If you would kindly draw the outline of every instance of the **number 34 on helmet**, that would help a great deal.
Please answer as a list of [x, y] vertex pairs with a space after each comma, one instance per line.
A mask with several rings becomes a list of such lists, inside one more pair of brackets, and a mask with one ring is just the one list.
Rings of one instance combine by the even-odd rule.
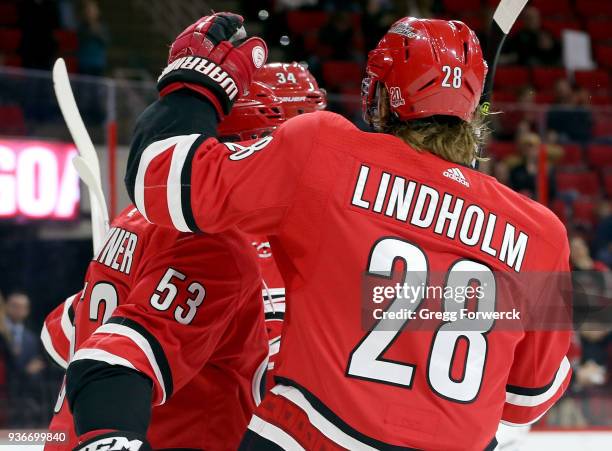
[[223, 141], [241, 141], [261, 138], [268, 135], [286, 120], [297, 115], [325, 109], [327, 102], [325, 90], [319, 88], [315, 78], [304, 66], [295, 63], [275, 63], [267, 64], [255, 72], [254, 78], [247, 95], [236, 101], [229, 115], [219, 124], [218, 133]]
[[380, 88], [385, 87], [388, 93], [390, 111], [396, 120], [405, 121], [438, 115], [455, 116], [467, 122], [471, 119], [481, 96], [487, 68], [478, 39], [473, 31], [462, 22], [405, 17], [396, 22], [380, 41], [375, 49], [369, 52], [366, 71], [367, 75], [362, 84], [362, 107], [365, 121], [371, 124], [376, 121], [379, 106]]

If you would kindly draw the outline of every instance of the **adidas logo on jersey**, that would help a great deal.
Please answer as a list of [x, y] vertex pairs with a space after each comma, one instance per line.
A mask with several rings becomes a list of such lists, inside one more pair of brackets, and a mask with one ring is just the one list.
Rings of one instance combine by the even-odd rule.
[[450, 168], [443, 172], [444, 176], [458, 182], [467, 187], [471, 187], [469, 183], [459, 168]]

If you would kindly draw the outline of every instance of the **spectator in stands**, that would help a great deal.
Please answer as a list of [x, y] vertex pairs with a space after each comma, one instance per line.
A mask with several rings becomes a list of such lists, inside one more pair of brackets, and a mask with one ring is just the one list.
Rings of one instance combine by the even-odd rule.
[[9, 368], [11, 364], [9, 349], [9, 335], [6, 316], [5, 302], [1, 292], [0, 294], [0, 428], [6, 426], [6, 424], [8, 419], [6, 413], [8, 410], [8, 394], [7, 385]]
[[501, 183], [505, 185], [509, 185], [509, 168], [507, 162], [504, 160], [497, 160], [495, 156], [486, 155], [486, 159], [482, 160], [479, 165], [479, 171], [491, 176], [495, 178]]
[[97, 1], [93, 0], [86, 0], [83, 4], [82, 16], [81, 23], [78, 29], [78, 35], [79, 43], [78, 56], [79, 72], [85, 74], [98, 76], [102, 76], [105, 72], [107, 61], [107, 48], [109, 40], [109, 34], [106, 26], [101, 20], [99, 7]]
[[[100, 17], [100, 11], [97, 0], [85, 0], [82, 5], [81, 16], [81, 21], [78, 31], [79, 46], [77, 55], [78, 61], [78, 68], [80, 73], [95, 76], [103, 76], [106, 69], [107, 59], [107, 47], [109, 40], [107, 29]], [[102, 124], [106, 118], [106, 91], [102, 85], [94, 83], [76, 87], [80, 100], [80, 108], [86, 122], [94, 124]]]
[[538, 40], [535, 54], [529, 63], [532, 65], [543, 66], [559, 66], [561, 63], [561, 48], [559, 42], [555, 39], [551, 33], [545, 30], [541, 30], [538, 35]]
[[588, 271], [609, 272], [609, 267], [603, 262], [593, 259], [589, 250], [589, 248], [584, 238], [579, 235], [575, 235], [570, 240], [570, 259], [571, 265], [573, 270]]
[[572, 86], [568, 80], [564, 78], [560, 78], [562, 79], [557, 80], [554, 87], [554, 103], [558, 105], [573, 105], [574, 101]]
[[[518, 157], [514, 162], [512, 158], [508, 158], [508, 163], [511, 167], [509, 175], [509, 184], [511, 188], [529, 197], [535, 198], [537, 191], [539, 164], [539, 155], [542, 145], [539, 135], [532, 132], [518, 134], [517, 142], [517, 146], [519, 153]], [[554, 198], [555, 192], [554, 174], [552, 168], [549, 168], [549, 172], [548, 181], [549, 185], [548, 192], [550, 198]]]
[[56, 56], [57, 46], [53, 33], [59, 24], [58, 14], [56, 2], [52, 0], [21, 0], [18, 5], [19, 9], [19, 23], [23, 34], [19, 51], [24, 67], [47, 70], [51, 68]]
[[548, 32], [541, 28], [540, 14], [537, 8], [533, 7], [527, 7], [523, 14], [523, 27], [509, 38], [502, 61], [506, 63], [535, 66], [555, 66], [560, 64], [561, 58], [561, 51], [559, 42]]
[[58, 15], [61, 28], [75, 31], [78, 27], [78, 21], [74, 3], [72, 0], [58, 0], [57, 3]]
[[580, 90], [574, 92], [571, 85], [567, 79], [559, 79], [555, 85], [555, 103], [548, 112], [546, 120], [548, 128], [557, 132], [561, 141], [570, 141], [584, 143], [590, 141], [592, 137], [593, 121], [592, 111], [588, 105], [589, 96], [588, 91]]
[[8, 378], [9, 386], [8, 394], [10, 407], [9, 412], [9, 427], [26, 427], [32, 424], [32, 417], [39, 416], [40, 403], [36, 401], [39, 397], [37, 392], [41, 382], [42, 370], [46, 367], [40, 352], [38, 335], [31, 331], [26, 325], [26, 321], [30, 313], [30, 300], [26, 292], [16, 291], [7, 295], [5, 324], [9, 335], [9, 351], [12, 361]]
[[576, 382], [580, 388], [603, 385], [608, 378], [609, 366], [608, 348], [612, 345], [612, 330], [604, 324], [598, 324], [590, 323], [584, 326], [580, 332], [580, 338], [582, 350], [582, 356], [580, 364], [576, 372]]
[[526, 132], [535, 132], [538, 128], [538, 117], [537, 106], [535, 100], [535, 89], [531, 86], [525, 86], [520, 91], [516, 103], [508, 107], [500, 106], [500, 114], [492, 115], [492, 119], [495, 123], [494, 128], [498, 140], [509, 140], [513, 137]]
[[491, 175], [495, 177], [499, 182], [505, 185], [509, 185], [510, 170], [507, 163], [504, 160], [495, 162], [493, 166]]
[[595, 236], [593, 244], [593, 248], [597, 259], [604, 263], [609, 267], [612, 267], [612, 214], [609, 202], [603, 201], [598, 205], [597, 212], [598, 221], [595, 231]]
[[585, 239], [580, 235], [575, 235], [570, 238], [570, 258], [574, 295], [574, 318], [579, 330], [582, 353], [580, 364], [576, 371], [576, 384], [578, 389], [605, 384], [609, 365], [608, 348], [612, 343], [612, 330], [609, 325], [601, 322], [602, 318], [601, 311], [606, 308], [610, 272], [608, 267], [603, 263], [592, 258]]

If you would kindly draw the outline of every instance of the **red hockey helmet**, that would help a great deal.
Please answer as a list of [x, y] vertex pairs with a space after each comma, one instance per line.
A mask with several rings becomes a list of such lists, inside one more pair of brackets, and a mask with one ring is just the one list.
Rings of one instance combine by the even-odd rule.
[[236, 101], [231, 111], [218, 126], [218, 134], [221, 140], [228, 141], [240, 141], [260, 138], [266, 136], [285, 121], [286, 117], [281, 107], [281, 103], [274, 93], [271, 88], [262, 83], [253, 81], [250, 86], [248, 94]]
[[388, 92], [390, 112], [398, 119], [404, 121], [438, 115], [454, 116], [466, 121], [470, 119], [479, 102], [487, 69], [477, 37], [469, 27], [460, 21], [451, 21], [406, 17], [393, 24], [374, 50], [369, 51], [367, 65], [367, 76], [364, 80], [362, 88], [362, 105], [365, 122], [372, 123], [377, 114], [379, 87], [384, 86]]
[[325, 109], [327, 105], [327, 100], [325, 91], [319, 88], [316, 80], [312, 74], [303, 66], [296, 62], [291, 63], [273, 63], [265, 65], [254, 74], [254, 80], [261, 82], [272, 88], [275, 94], [283, 104], [283, 108], [288, 119], [299, 114], [311, 112]]

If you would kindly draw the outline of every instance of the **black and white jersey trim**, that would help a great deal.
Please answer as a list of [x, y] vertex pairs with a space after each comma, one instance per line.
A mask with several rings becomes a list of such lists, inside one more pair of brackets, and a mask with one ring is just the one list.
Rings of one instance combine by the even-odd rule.
[[544, 386], [532, 388], [509, 385], [506, 386], [506, 402], [517, 406], [530, 407], [534, 407], [543, 404], [553, 397], [566, 378], [570, 370], [571, 366], [567, 357], [564, 357], [558, 369], [550, 383]]
[[43, 325], [40, 336], [43, 347], [45, 351], [53, 361], [59, 366], [64, 369], [67, 369], [68, 363], [60, 354], [55, 348], [52, 341], [50, 334], [45, 323]]
[[[160, 404], [164, 404], [171, 396], [173, 392], [173, 379], [168, 361], [162, 347], [156, 338], [145, 328], [138, 323], [128, 318], [122, 317], [111, 317], [108, 322], [97, 329], [93, 334], [112, 334], [124, 336], [132, 341], [143, 353], [146, 357], [154, 373], [155, 377], [161, 388], [162, 394], [162, 398]], [[109, 352], [104, 350], [89, 348], [84, 348], [78, 350], [72, 360], [83, 360], [87, 359], [107, 362], [112, 365], [119, 365], [134, 369], [134, 365], [124, 357]]]
[[[276, 395], [281, 396], [296, 405], [306, 413], [312, 425], [328, 438], [343, 447], [354, 450], [412, 451], [419, 449], [389, 444], [365, 435], [351, 427], [333, 412], [315, 396], [303, 387], [290, 379], [279, 377], [274, 378], [278, 385], [271, 390]], [[493, 450], [497, 445], [495, 437], [487, 446], [484, 451]]]

